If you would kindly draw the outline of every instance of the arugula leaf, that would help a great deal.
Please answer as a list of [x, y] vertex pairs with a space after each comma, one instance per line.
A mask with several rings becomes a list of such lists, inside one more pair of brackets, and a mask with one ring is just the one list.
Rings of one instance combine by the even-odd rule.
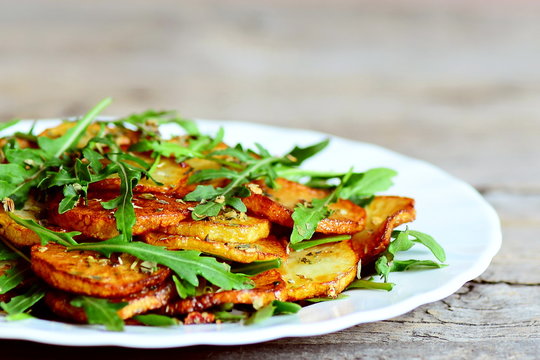
[[329, 145], [330, 139], [325, 139], [325, 140], [310, 146], [303, 148], [296, 146], [284, 157], [286, 159], [282, 162], [286, 165], [300, 166], [305, 160], [312, 157], [317, 154], [323, 150]]
[[[445, 253], [441, 246], [429, 235], [416, 231], [407, 229], [405, 230], [393, 230], [392, 235], [393, 240], [389, 245], [387, 250], [375, 261], [375, 271], [386, 281], [390, 272], [395, 272], [421, 268], [440, 268], [448, 265], [428, 260], [418, 260], [414, 259], [406, 260], [395, 260], [394, 257], [399, 252], [407, 251], [416, 244], [421, 244], [427, 247], [439, 261], [444, 261], [446, 257]], [[413, 239], [410, 239], [411, 235]]]
[[348, 298], [348, 295], [342, 293], [335, 297], [323, 297], [315, 298], [305, 299], [305, 301], [313, 303], [316, 303], [330, 301], [338, 300]]
[[275, 269], [280, 267], [283, 261], [279, 258], [276, 259], [264, 261], [256, 261], [246, 264], [237, 265], [231, 269], [231, 272], [236, 273], [240, 273], [252, 276], [266, 271], [271, 269]]
[[20, 321], [29, 319], [33, 319], [35, 317], [27, 313], [18, 313], [10, 315], [9, 315], [5, 317], [5, 320], [8, 321]]
[[197, 294], [196, 287], [188, 282], [184, 280], [179, 279], [178, 276], [174, 275], [172, 277], [175, 287], [180, 298], [184, 299], [188, 297], [194, 296]]
[[346, 290], [355, 289], [371, 289], [382, 290], [391, 291], [393, 288], [395, 284], [386, 282], [380, 283], [382, 282], [377, 282], [370, 280], [357, 279], [350, 284], [349, 285], [346, 289]]
[[244, 322], [245, 325], [251, 325], [259, 323], [275, 315], [284, 314], [294, 314], [298, 312], [301, 308], [301, 306], [295, 303], [290, 302], [286, 302], [275, 300], [269, 304], [263, 307], [257, 311]]
[[0, 123], [0, 131], [4, 130], [15, 125], [20, 122], [20, 119], [14, 119], [4, 123]]
[[301, 241], [303, 242], [293, 244], [291, 243], [290, 247], [296, 251], [298, 251], [310, 248], [319, 245], [328, 243], [337, 242], [350, 239], [352, 235], [338, 235], [336, 236], [326, 237], [314, 240], [306, 241]]
[[50, 241], [56, 242], [65, 246], [77, 244], [78, 243], [72, 238], [81, 234], [80, 232], [67, 232], [63, 233], [59, 232], [55, 232], [44, 227], [40, 225], [31, 219], [25, 219], [21, 218], [10, 212], [8, 212], [9, 217], [20, 225], [25, 227], [35, 232], [40, 238], [42, 245], [46, 245]]
[[157, 314], [147, 314], [143, 315], [139, 315], [132, 317], [137, 321], [148, 326], [165, 327], [173, 326], [181, 324], [179, 320], [175, 318]]
[[416, 238], [414, 241], [422, 244], [428, 248], [438, 260], [442, 262], [446, 261], [446, 255], [444, 250], [436, 241], [433, 237], [427, 234], [417, 231], [413, 230], [409, 230], [409, 235], [410, 235]]
[[321, 220], [329, 216], [331, 212], [328, 207], [333, 197], [329, 196], [323, 199], [313, 199], [310, 204], [298, 204], [293, 212], [292, 217], [294, 224], [290, 239], [290, 243], [294, 245], [306, 239], [310, 239], [314, 234], [318, 224]]
[[127, 253], [145, 261], [151, 261], [168, 267], [176, 273], [178, 277], [186, 281], [193, 286], [198, 286], [199, 282], [197, 275], [200, 275], [215, 285], [225, 290], [238, 289], [245, 289], [254, 287], [251, 281], [244, 274], [234, 274], [230, 272], [230, 266], [224, 263], [218, 262], [215, 258], [206, 256], [201, 256], [200, 252], [191, 250], [175, 251], [170, 251], [160, 247], [140, 242], [125, 243], [117, 237], [109, 240], [97, 243], [85, 243], [68, 246], [68, 250], [95, 250], [109, 257], [112, 253]]
[[46, 245], [50, 241], [58, 243], [65, 246], [76, 245], [78, 244], [74, 239], [75, 236], [81, 235], [81, 233], [76, 231], [74, 232], [56, 232], [46, 228], [40, 225], [31, 219], [24, 219], [17, 216], [11, 212], [7, 212], [8, 216], [18, 224], [27, 228], [35, 232], [39, 236], [42, 245]]
[[387, 190], [389, 188], [393, 185], [391, 179], [398, 174], [396, 171], [386, 168], [374, 168], [362, 173], [353, 174], [345, 183], [338, 196], [344, 199], [357, 199], [371, 196], [376, 193]]
[[14, 260], [18, 258], [19, 258], [19, 256], [16, 252], [9, 248], [4, 244], [2, 242], [3, 239], [0, 238], [0, 261], [10, 260]]
[[76, 145], [90, 124], [99, 114], [102, 110], [109, 106], [112, 101], [112, 98], [106, 98], [101, 101], [84, 116], [74, 127], [69, 129], [65, 134], [58, 138], [54, 139], [46, 137], [38, 137], [38, 143], [41, 149], [45, 151], [49, 158], [58, 158], [64, 154], [64, 152]]
[[118, 314], [118, 311], [127, 305], [127, 303], [123, 302], [114, 303], [110, 302], [106, 299], [95, 298], [86, 296], [80, 296], [73, 299], [70, 303], [73, 306], [81, 308], [82, 307], [87, 317], [88, 324], [95, 324], [104, 325], [107, 330], [114, 331], [123, 331], [124, 327], [124, 322]]
[[244, 313], [234, 313], [227, 311], [217, 311], [213, 313], [217, 320], [219, 320], [223, 322], [237, 322], [246, 319], [247, 315]]
[[30, 308], [43, 298], [45, 294], [45, 290], [39, 285], [35, 284], [25, 293], [21, 295], [13, 297], [8, 303], [0, 302], [0, 307], [6, 312], [11, 315], [19, 314], [24, 312]]
[[394, 260], [391, 265], [390, 272], [398, 272], [415, 269], [426, 268], [441, 268], [447, 266], [446, 264], [441, 264], [431, 260], [419, 260], [412, 259], [408, 260]]
[[108, 209], [116, 209], [114, 215], [116, 220], [117, 228], [120, 233], [120, 238], [125, 242], [131, 241], [132, 237], [132, 229], [136, 222], [135, 210], [132, 202], [133, 194], [133, 189], [140, 179], [141, 175], [141, 170], [136, 170], [129, 166], [125, 162], [112, 159], [113, 163], [116, 165], [121, 182], [120, 187], [120, 195], [117, 197], [109, 201], [101, 203], [103, 208]]
[[15, 288], [25, 279], [25, 275], [30, 272], [29, 267], [22, 265], [18, 264], [11, 268], [4, 273], [0, 278], [0, 294], [4, 294], [11, 290]]

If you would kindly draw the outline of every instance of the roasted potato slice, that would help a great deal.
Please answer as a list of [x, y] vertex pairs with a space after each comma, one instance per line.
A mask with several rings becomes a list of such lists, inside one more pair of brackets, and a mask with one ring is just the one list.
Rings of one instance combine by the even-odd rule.
[[[117, 127], [112, 127], [106, 126], [106, 123], [92, 123], [87, 128], [84, 134], [80, 139], [77, 146], [80, 148], [84, 147], [89, 141], [91, 139], [100, 133], [103, 125], [104, 133], [114, 135], [114, 138], [117, 145], [126, 148], [139, 141], [140, 134], [137, 132], [129, 129]], [[51, 138], [57, 138], [63, 136], [67, 131], [75, 126], [76, 122], [65, 121], [53, 128], [47, 129], [38, 135]]]
[[269, 237], [252, 243], [244, 243], [212, 241], [189, 236], [173, 235], [152, 232], [142, 236], [144, 241], [152, 245], [160, 246], [164, 246], [171, 250], [196, 250], [230, 260], [243, 263], [249, 263], [255, 261], [270, 260], [278, 258], [283, 258], [287, 257], [285, 241], [279, 240], [274, 236]]
[[93, 251], [74, 251], [68, 252], [64, 246], [53, 243], [45, 245], [34, 245], [31, 250], [31, 262], [32, 268], [36, 275], [55, 288], [74, 293], [107, 298], [125, 296], [142, 291], [146, 287], [154, 286], [163, 282], [170, 275], [170, 269], [141, 261], [129, 255], [125, 254], [115, 258], [108, 259]]
[[[137, 193], [163, 193], [181, 198], [195, 189], [198, 184], [189, 184], [189, 178], [194, 172], [207, 169], [219, 168], [220, 165], [216, 162], [204, 159], [192, 158], [179, 163], [174, 158], [168, 157], [162, 157], [154, 170], [151, 174], [154, 180], [145, 178], [141, 179], [137, 185], [132, 189]], [[117, 191], [120, 187], [120, 180], [116, 175], [109, 178], [92, 184], [90, 188], [95, 191]], [[224, 186], [226, 179], [218, 179], [206, 182], [203, 184], [211, 184], [215, 186]], [[155, 160], [148, 155], [137, 153], [136, 155], [148, 163], [153, 163]], [[155, 181], [163, 184], [158, 186]]]
[[228, 218], [224, 216], [217, 216], [197, 221], [191, 220], [184, 220], [172, 226], [164, 227], [158, 230], [164, 233], [170, 234], [196, 237], [214, 242], [235, 243], [252, 243], [268, 237], [270, 232], [270, 223], [267, 219], [262, 219], [249, 216], [238, 216], [234, 218]]
[[393, 229], [402, 224], [413, 221], [415, 218], [414, 199], [405, 197], [391, 196], [377, 196], [373, 200], [366, 208], [367, 215], [366, 222], [366, 229], [352, 236], [352, 246], [361, 261], [363, 266], [370, 264], [388, 247]]
[[255, 284], [254, 289], [238, 290], [233, 290], [211, 293], [176, 301], [165, 306], [161, 311], [169, 315], [187, 314], [195, 311], [198, 312], [209, 308], [227, 303], [240, 304], [252, 304], [255, 308], [259, 308], [269, 303], [274, 300], [284, 300], [284, 291], [285, 284], [280, 274], [277, 270], [273, 269], [251, 277]]
[[[100, 239], [108, 239], [118, 235], [114, 212], [103, 208], [101, 202], [110, 200], [117, 195], [113, 193], [102, 193], [100, 194], [92, 193], [89, 197], [87, 205], [80, 203], [71, 210], [61, 214], [58, 213], [58, 202], [55, 202], [50, 212], [50, 220], [54, 223], [67, 229], [76, 230], [89, 237]], [[136, 222], [132, 229], [134, 235], [138, 235], [153, 230], [175, 224], [189, 216], [191, 212], [189, 208], [195, 204], [186, 203], [165, 195], [159, 194], [134, 194], [133, 199], [133, 204], [135, 208]]]
[[303, 250], [291, 252], [287, 259], [279, 270], [286, 284], [286, 297], [288, 301], [294, 301], [323, 296], [334, 297], [343, 291], [357, 275], [357, 257], [352, 249], [350, 240], [340, 242], [320, 245]]
[[[40, 240], [37, 234], [31, 230], [18, 224], [10, 218], [1, 205], [0, 207], [0, 235], [16, 246], [20, 247], [29, 246], [40, 243]], [[43, 210], [35, 200], [29, 199], [21, 210], [14, 210], [13, 214], [24, 219], [30, 219], [39, 222]]]
[[[251, 213], [257, 216], [265, 218], [275, 223], [288, 227], [293, 227], [294, 223], [291, 216], [295, 206], [299, 203], [308, 202], [314, 199], [319, 199], [328, 196], [328, 192], [324, 190], [311, 188], [307, 186], [281, 178], [277, 178], [277, 183], [279, 187], [276, 189], [272, 189], [260, 183], [256, 184], [260, 187], [263, 193], [256, 193], [253, 189], [251, 195], [242, 200]], [[331, 216], [320, 221], [317, 227], [316, 231], [321, 233], [330, 234], [353, 234], [362, 230], [364, 225], [365, 212], [363, 208], [347, 200], [340, 199], [335, 203], [328, 206], [333, 212]]]
[[[148, 288], [143, 291], [124, 298], [109, 299], [109, 301], [116, 302], [127, 302], [127, 305], [118, 311], [118, 315], [123, 319], [128, 319], [132, 317], [152, 310], [159, 309], [169, 302], [175, 293], [174, 287], [169, 281], [157, 287]], [[45, 302], [54, 313], [60, 317], [72, 320], [81, 323], [87, 323], [87, 318], [85, 313], [82, 308], [75, 307], [69, 303], [76, 297], [76, 295], [61, 291], [53, 290], [46, 293]]]

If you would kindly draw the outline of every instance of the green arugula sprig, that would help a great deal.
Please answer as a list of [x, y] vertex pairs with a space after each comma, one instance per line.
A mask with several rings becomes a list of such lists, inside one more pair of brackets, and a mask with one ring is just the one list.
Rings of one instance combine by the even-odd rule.
[[117, 313], [128, 304], [125, 302], [111, 302], [106, 299], [103, 299], [85, 296], [79, 296], [70, 301], [70, 304], [75, 307], [82, 308], [87, 316], [87, 322], [90, 324], [95, 324], [104, 325], [107, 330], [112, 331], [123, 331], [124, 327], [124, 322]]
[[4, 294], [20, 285], [29, 274], [31, 274], [30, 268], [25, 264], [18, 263], [6, 271], [0, 278], [0, 294]]
[[285, 166], [298, 166], [305, 160], [327, 147], [328, 139], [317, 144], [304, 148], [296, 147], [283, 157], [271, 156], [269, 152], [260, 145], [256, 144], [258, 152], [251, 150], [245, 150], [240, 146], [224, 150], [220, 150], [209, 154], [207, 158], [214, 158], [220, 155], [226, 155], [236, 158], [242, 170], [225, 166], [218, 169], [207, 169], [199, 171], [190, 177], [189, 182], [194, 183], [216, 179], [230, 179], [229, 183], [223, 188], [210, 185], [198, 185], [195, 190], [185, 196], [184, 200], [201, 202], [192, 210], [192, 219], [198, 220], [217, 215], [227, 206], [244, 213], [247, 209], [240, 198], [250, 196], [250, 190], [244, 185], [259, 178], [264, 178], [267, 185], [275, 188], [275, 180], [278, 175], [274, 167], [278, 165]]
[[294, 314], [298, 312], [301, 308], [301, 306], [295, 303], [276, 300], [258, 310], [245, 320], [244, 325], [253, 325], [261, 322], [275, 315], [286, 314]]
[[75, 126], [71, 128], [61, 137], [54, 139], [43, 137], [38, 137], [38, 149], [29, 148], [19, 149], [14, 141], [7, 145], [2, 149], [8, 162], [0, 165], [0, 199], [9, 198], [14, 200], [17, 207], [21, 207], [27, 199], [30, 189], [43, 182], [47, 171], [51, 171], [56, 172], [65, 160], [65, 153], [71, 150], [78, 144], [79, 140], [85, 132], [87, 128], [100, 112], [111, 103], [111, 99], [109, 98], [103, 100], [86, 114]]
[[[298, 243], [311, 238], [315, 232], [318, 224], [321, 220], [331, 215], [330, 205], [340, 199], [348, 199], [358, 203], [378, 192], [386, 190], [392, 185], [391, 179], [397, 174], [395, 171], [385, 168], [375, 168], [362, 173], [355, 173], [350, 170], [349, 172], [340, 174], [331, 173], [326, 175], [320, 173], [315, 177], [319, 180], [323, 179], [328, 180], [332, 178], [337, 178], [340, 182], [327, 197], [320, 199], [314, 199], [308, 203], [301, 203], [296, 206], [292, 215], [294, 221], [294, 225], [290, 240], [292, 247], [298, 249]], [[297, 171], [297, 175], [302, 174]]]
[[[397, 272], [422, 268], [440, 268], [448, 265], [442, 263], [446, 260], [446, 255], [444, 249], [436, 242], [434, 238], [427, 234], [418, 231], [406, 229], [407, 230], [394, 230], [392, 233], [393, 240], [386, 251], [375, 261], [375, 271], [387, 282], [388, 277], [390, 272]], [[395, 260], [396, 253], [408, 250], [416, 244], [421, 244], [428, 248], [440, 263], [430, 260], [417, 260], [413, 259], [407, 260]]]
[[23, 294], [11, 298], [9, 302], [0, 302], [0, 306], [4, 311], [8, 313], [8, 319], [22, 319], [27, 317], [21, 317], [20, 314], [24, 313], [38, 302], [44, 297], [45, 293], [45, 289], [41, 286], [39, 284], [35, 284]]

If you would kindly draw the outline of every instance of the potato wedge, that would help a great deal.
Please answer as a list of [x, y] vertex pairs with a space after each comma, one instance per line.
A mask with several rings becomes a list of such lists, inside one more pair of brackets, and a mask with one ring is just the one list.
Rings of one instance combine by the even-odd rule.
[[[163, 307], [175, 294], [173, 283], [167, 282], [157, 287], [149, 288], [141, 292], [133, 294], [129, 297], [110, 299], [108, 300], [112, 302], [127, 302], [127, 305], [118, 311], [118, 315], [124, 320], [143, 313]], [[87, 323], [87, 316], [82, 308], [75, 307], [69, 303], [76, 297], [76, 295], [61, 291], [53, 290], [46, 293], [45, 301], [49, 308], [57, 315], [63, 318], [77, 322], [82, 323]]]
[[[31, 230], [18, 224], [10, 218], [3, 208], [4, 207], [0, 206], [0, 236], [1, 236], [9, 241], [14, 245], [20, 247], [29, 246], [40, 243], [40, 240], [37, 234]], [[15, 210], [13, 214], [24, 219], [30, 219], [38, 222], [42, 217], [43, 210], [35, 200], [29, 199], [21, 210]]]
[[394, 228], [402, 224], [413, 221], [415, 218], [414, 199], [404, 197], [392, 196], [377, 196], [373, 200], [366, 208], [367, 215], [366, 222], [366, 227], [363, 231], [356, 234], [351, 239], [353, 248], [364, 266], [368, 265], [377, 259], [380, 254], [385, 251], [390, 242], [391, 234]]
[[[323, 198], [328, 195], [327, 191], [320, 189], [316, 189], [294, 182], [284, 179], [278, 177], [277, 181], [279, 188], [273, 189], [267, 187], [261, 183], [256, 184], [262, 189], [263, 193], [259, 194], [252, 191], [251, 195], [242, 199], [250, 213], [287, 227], [293, 227], [294, 223], [291, 216], [294, 210], [296, 204], [317, 199]], [[331, 216], [320, 221], [315, 231], [327, 234], [353, 234], [362, 230], [364, 225], [365, 212], [363, 208], [347, 200], [340, 199], [335, 203], [328, 206], [333, 212]]]
[[287, 259], [279, 270], [286, 284], [286, 297], [288, 301], [294, 301], [317, 297], [335, 297], [340, 293], [353, 281], [357, 274], [357, 257], [352, 248], [350, 240], [335, 243], [319, 245], [305, 250], [291, 252]]
[[152, 245], [160, 246], [164, 246], [171, 250], [196, 250], [230, 260], [243, 263], [249, 263], [255, 261], [269, 260], [287, 257], [285, 241], [279, 240], [274, 236], [269, 237], [252, 243], [229, 243], [206, 240], [195, 237], [157, 233], [152, 232], [142, 235], [144, 241]]
[[184, 220], [172, 226], [163, 227], [158, 230], [167, 234], [196, 237], [214, 242], [233, 243], [252, 243], [268, 237], [270, 232], [270, 222], [267, 220], [249, 216], [230, 218], [223, 216], [219, 216], [196, 221], [189, 219]]
[[257, 309], [269, 303], [274, 300], [284, 300], [284, 291], [285, 284], [277, 270], [273, 269], [251, 277], [255, 284], [254, 289], [240, 290], [232, 290], [206, 294], [176, 301], [165, 306], [162, 310], [165, 314], [172, 315], [184, 314], [202, 311], [209, 308], [227, 303], [240, 304], [251, 304]]
[[32, 268], [36, 275], [52, 286], [58, 289], [79, 294], [108, 298], [113, 297], [121, 297], [142, 291], [146, 287], [152, 286], [162, 283], [170, 275], [170, 269], [160, 266], [154, 269], [154, 265], [143, 262], [129, 255], [124, 254], [119, 257], [108, 259], [93, 251], [77, 251], [67, 252], [64, 246], [49, 242], [46, 246], [36, 245], [31, 248], [31, 262]]
[[[114, 211], [102, 208], [101, 202], [114, 198], [118, 194], [110, 193], [100, 193], [102, 194], [90, 193], [87, 205], [80, 203], [73, 209], [62, 214], [58, 214], [58, 201], [54, 202], [49, 215], [52, 222], [64, 228], [79, 231], [84, 235], [103, 240], [111, 238], [118, 235]], [[134, 194], [133, 200], [133, 204], [135, 208], [136, 222], [132, 229], [134, 235], [138, 235], [153, 230], [175, 224], [184, 219], [190, 215], [189, 208], [195, 204], [176, 201], [177, 199], [160, 194]]]

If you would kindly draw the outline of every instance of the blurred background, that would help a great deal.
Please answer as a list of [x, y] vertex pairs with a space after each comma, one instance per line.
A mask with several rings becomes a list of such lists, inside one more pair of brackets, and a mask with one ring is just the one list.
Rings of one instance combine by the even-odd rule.
[[102, 98], [112, 95], [114, 102], [106, 114], [122, 115], [147, 109], [175, 109], [187, 117], [238, 120], [312, 129], [374, 143], [433, 162], [478, 187], [510, 185], [518, 172], [523, 188], [534, 187], [540, 177], [538, 158], [540, 71], [540, 2], [472, 0], [442, 1], [414, 0], [410, 1], [290, 0], [256, 2], [247, 0], [217, 1], [74, 1], [0, 0], [0, 120], [5, 121], [13, 117], [47, 118], [82, 114]]

